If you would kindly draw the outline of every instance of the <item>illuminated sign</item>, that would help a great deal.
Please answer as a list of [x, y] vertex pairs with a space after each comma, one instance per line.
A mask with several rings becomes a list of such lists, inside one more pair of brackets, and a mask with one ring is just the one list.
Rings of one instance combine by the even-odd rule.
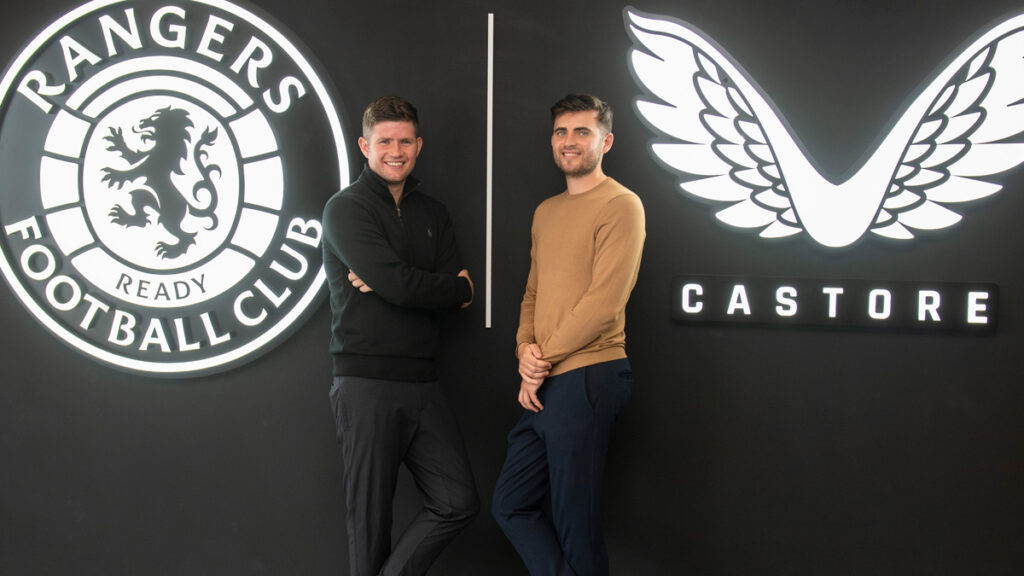
[[311, 313], [324, 294], [319, 215], [325, 198], [349, 181], [345, 138], [331, 95], [309, 59], [279, 26], [235, 3], [222, 0], [159, 2], [96, 0], [64, 14], [29, 42], [9, 67], [0, 84], [0, 270], [22, 304], [57, 337], [80, 352], [121, 369], [158, 375], [192, 375], [223, 370], [247, 361], [281, 341]]
[[759, 324], [829, 327], [847, 327], [960, 332], [992, 332], [996, 327], [999, 287], [986, 283], [910, 282], [846, 280], [774, 279], [753, 277], [741, 278], [690, 275], [674, 277], [672, 292], [674, 296], [673, 319], [685, 323]]
[[640, 117], [661, 136], [651, 144], [651, 153], [679, 179], [679, 187], [689, 194], [718, 205], [716, 218], [731, 226], [758, 231], [762, 238], [782, 238], [805, 232], [817, 243], [832, 248], [851, 245], [868, 232], [891, 239], [910, 240], [918, 231], [943, 229], [960, 222], [959, 205], [997, 193], [1003, 187], [993, 180], [1024, 161], [1024, 104], [1024, 15], [1007, 19], [982, 35], [959, 54], [916, 96], [878, 147], [849, 179], [836, 185], [815, 169], [767, 96], [735, 61], [697, 28], [676, 19], [650, 16], [628, 8], [625, 13], [626, 28], [634, 43], [629, 58], [632, 74], [645, 93], [634, 102]]

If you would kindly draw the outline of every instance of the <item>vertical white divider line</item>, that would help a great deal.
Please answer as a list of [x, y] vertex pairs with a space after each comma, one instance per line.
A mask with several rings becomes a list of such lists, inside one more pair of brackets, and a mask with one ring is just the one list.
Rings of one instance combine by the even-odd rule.
[[494, 54], [494, 13], [488, 13], [487, 79], [486, 160], [486, 263], [485, 278], [485, 328], [492, 328], [492, 255], [493, 245], [492, 240], [493, 226], [493, 144]]

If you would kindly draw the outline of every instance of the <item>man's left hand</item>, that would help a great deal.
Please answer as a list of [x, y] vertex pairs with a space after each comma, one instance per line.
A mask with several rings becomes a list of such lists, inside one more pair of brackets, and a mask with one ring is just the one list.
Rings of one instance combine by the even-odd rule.
[[471, 292], [471, 296], [470, 300], [462, 304], [460, 308], [465, 308], [471, 305], [473, 301], [474, 297], [475, 290], [474, 285], [470, 277], [468, 270], [464, 269], [458, 273], [458, 277], [464, 277], [468, 282], [470, 286]]

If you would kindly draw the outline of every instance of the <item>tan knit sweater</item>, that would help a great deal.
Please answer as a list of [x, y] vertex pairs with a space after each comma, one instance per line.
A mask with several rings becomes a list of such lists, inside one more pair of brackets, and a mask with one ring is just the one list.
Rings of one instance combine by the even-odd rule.
[[535, 211], [532, 228], [531, 268], [521, 307], [520, 323], [517, 335], [517, 351], [522, 343], [537, 343], [541, 349], [544, 359], [552, 363], [551, 376], [585, 366], [625, 357], [625, 306], [637, 278], [645, 235], [644, 208], [636, 195], [609, 177], [600, 184], [581, 194], [571, 195], [566, 191], [541, 203]]

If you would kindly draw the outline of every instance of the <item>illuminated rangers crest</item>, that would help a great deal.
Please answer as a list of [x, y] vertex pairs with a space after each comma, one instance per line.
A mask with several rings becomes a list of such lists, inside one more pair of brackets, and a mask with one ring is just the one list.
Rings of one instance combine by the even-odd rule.
[[651, 144], [652, 154], [680, 177], [680, 187], [688, 193], [724, 206], [715, 214], [722, 222], [736, 227], [757, 230], [762, 238], [780, 238], [805, 232], [823, 247], [843, 247], [854, 243], [867, 232], [898, 240], [912, 239], [915, 231], [943, 229], [960, 221], [957, 205], [992, 195], [1003, 187], [992, 179], [1024, 162], [1024, 103], [1024, 15], [1011, 18], [990, 29], [957, 56], [915, 98], [877, 148], [850, 179], [835, 185], [814, 168], [767, 98], [754, 82], [724, 51], [697, 29], [676, 19], [653, 17], [628, 8], [625, 13], [626, 27], [634, 42], [629, 61], [638, 84], [647, 92], [634, 103], [644, 121], [663, 136]]
[[0, 84], [0, 266], [9, 285], [26, 308], [61, 340], [91, 357], [129, 371], [163, 375], [192, 375], [223, 370], [247, 361], [281, 341], [309, 315], [324, 295], [319, 215], [326, 197], [349, 182], [345, 139], [332, 97], [308, 58], [280, 28], [250, 10], [223, 0], [201, 0], [170, 3], [98, 0], [72, 10], [37, 35], [10, 65]]

